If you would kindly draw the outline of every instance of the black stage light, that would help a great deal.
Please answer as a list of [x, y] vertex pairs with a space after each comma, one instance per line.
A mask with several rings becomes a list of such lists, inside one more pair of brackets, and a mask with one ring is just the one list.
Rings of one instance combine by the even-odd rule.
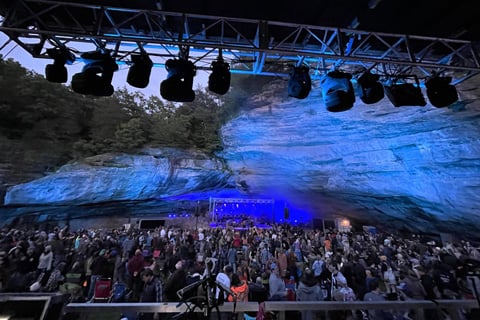
[[46, 50], [49, 57], [54, 59], [54, 63], [46, 65], [45, 70], [45, 76], [48, 81], [56, 83], [63, 83], [67, 82], [68, 78], [67, 68], [66, 70], [65, 64], [71, 64], [75, 61], [75, 57], [68, 49], [64, 48], [60, 48], [50, 48]]
[[353, 76], [351, 74], [339, 71], [331, 71], [321, 80], [320, 84], [322, 89], [322, 93], [323, 99], [328, 111], [335, 112], [339, 112], [348, 110], [352, 108], [355, 101], [355, 95], [354, 91], [353, 86], [350, 80]]
[[434, 76], [426, 80], [425, 84], [427, 89], [426, 90], [428, 98], [431, 104], [436, 107], [440, 108], [448, 106], [459, 100], [458, 94], [455, 86], [450, 84], [453, 78], [447, 77]]
[[293, 97], [299, 99], [303, 99], [308, 96], [311, 89], [311, 78], [309, 74], [309, 68], [305, 66], [295, 66], [290, 73], [290, 77], [288, 83], [288, 96]]
[[373, 104], [378, 102], [384, 98], [384, 92], [383, 85], [379, 81], [379, 75], [371, 73], [367, 71], [362, 74], [357, 80], [358, 84], [361, 86], [362, 92], [362, 96], [359, 98], [366, 104]]
[[168, 73], [167, 78], [161, 82], [160, 89], [161, 96], [166, 100], [178, 102], [191, 102], [195, 99], [195, 94], [192, 88], [193, 86], [193, 79], [196, 73], [196, 68], [192, 62], [184, 59], [170, 59], [166, 61], [165, 66]]
[[229, 64], [223, 61], [223, 59], [219, 59], [212, 62], [211, 68], [212, 72], [209, 77], [208, 85], [208, 89], [213, 92], [218, 94], [223, 95], [227, 93], [230, 87], [231, 77], [230, 68]]
[[81, 57], [88, 63], [82, 68], [82, 72], [75, 74], [72, 78], [71, 86], [73, 91], [81, 94], [97, 96], [111, 96], [114, 91], [113, 87], [111, 84], [113, 77], [113, 73], [118, 70], [118, 66], [108, 50], [99, 50], [95, 51], [82, 53]]
[[127, 77], [127, 83], [134, 87], [139, 88], [145, 88], [148, 86], [152, 68], [153, 67], [153, 63], [149, 57], [145, 52], [140, 54], [132, 54], [131, 57], [132, 64], [129, 69]]
[[402, 83], [398, 84], [384, 85], [385, 93], [388, 98], [395, 107], [406, 106], [425, 106], [426, 102], [421, 91], [421, 89], [418, 84], [416, 85], [409, 83]]

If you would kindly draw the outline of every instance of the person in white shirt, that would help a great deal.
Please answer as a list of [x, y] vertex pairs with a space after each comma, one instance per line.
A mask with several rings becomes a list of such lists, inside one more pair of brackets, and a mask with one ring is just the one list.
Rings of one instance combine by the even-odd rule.
[[[216, 277], [216, 282], [220, 284], [224, 288], [228, 288], [229, 290], [231, 283], [231, 276], [233, 272], [233, 270], [232, 266], [228, 265], [227, 265], [223, 267], [223, 272], [219, 272]], [[216, 299], [219, 299], [221, 290], [218, 286], [216, 292], [215, 298], [216, 296]], [[224, 296], [225, 302], [227, 300], [228, 294], [227, 292], [224, 292]]]

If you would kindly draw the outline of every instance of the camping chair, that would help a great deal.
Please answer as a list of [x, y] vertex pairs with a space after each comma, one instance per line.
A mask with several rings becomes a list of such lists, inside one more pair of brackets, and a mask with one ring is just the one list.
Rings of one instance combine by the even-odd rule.
[[92, 300], [92, 302], [110, 302], [112, 295], [112, 280], [109, 278], [105, 279], [100, 279], [96, 281], [94, 290], [94, 294]]
[[112, 289], [112, 293], [110, 302], [127, 302], [130, 298], [131, 293], [133, 293], [129, 289], [126, 283], [117, 280], [113, 285]]

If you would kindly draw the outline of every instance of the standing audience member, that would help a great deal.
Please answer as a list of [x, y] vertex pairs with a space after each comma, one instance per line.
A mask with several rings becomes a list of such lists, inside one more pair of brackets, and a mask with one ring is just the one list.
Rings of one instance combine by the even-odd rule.
[[[163, 302], [163, 292], [162, 285], [159, 279], [155, 278], [152, 270], [148, 268], [141, 272], [141, 277], [144, 284], [143, 289], [140, 296], [140, 302]], [[159, 313], [140, 313], [137, 320], [156, 320], [160, 319]]]
[[60, 285], [64, 283], [65, 282], [65, 278], [64, 274], [66, 263], [62, 261], [62, 262], [58, 263], [51, 273], [49, 278], [43, 290], [43, 291], [48, 292], [54, 292], [58, 291]]
[[[232, 266], [228, 265], [224, 266], [223, 271], [217, 274], [215, 279], [217, 283], [221, 285], [224, 289], [229, 289], [231, 286], [231, 278], [233, 271], [233, 270]], [[221, 297], [222, 289], [218, 287], [217, 286], [216, 295], [216, 299], [220, 301], [224, 300], [224, 301], [228, 299], [228, 295], [227, 292], [223, 292], [223, 297]]]
[[97, 254], [93, 259], [89, 267], [91, 271], [89, 291], [88, 290], [87, 300], [91, 300], [94, 296], [95, 287], [97, 281], [103, 278], [108, 278], [108, 262], [106, 256], [106, 250], [102, 249]]
[[286, 286], [284, 280], [280, 277], [278, 267], [275, 267], [271, 272], [268, 283], [269, 283], [269, 300], [274, 301], [283, 301], [287, 300], [286, 291]]
[[[363, 301], [386, 301], [384, 294], [380, 290], [380, 280], [375, 278], [370, 283], [369, 291], [363, 296]], [[393, 319], [393, 315], [384, 310], [380, 309], [373, 309], [368, 311], [368, 320], [388, 320]]]
[[288, 266], [288, 261], [287, 256], [284, 249], [279, 247], [277, 255], [277, 260], [281, 277], [284, 278], [286, 277]]
[[47, 282], [49, 277], [52, 270], [53, 258], [52, 248], [50, 245], [46, 245], [48, 246], [45, 246], [44, 250], [39, 257], [38, 261], [37, 272], [37, 276], [41, 278], [40, 283], [43, 288]]
[[[381, 291], [379, 285], [379, 279], [374, 279], [369, 282], [369, 291], [363, 296], [363, 301], [387, 301], [384, 295]], [[368, 311], [368, 320], [388, 320], [393, 319], [393, 315], [381, 309], [373, 309]]]
[[[323, 301], [325, 297], [323, 295], [321, 289], [315, 276], [312, 270], [308, 268], [306, 268], [302, 277], [301, 278], [296, 291], [296, 301]], [[301, 316], [302, 320], [316, 319], [312, 310], [301, 310]]]
[[141, 272], [144, 268], [145, 260], [141, 250], [137, 249], [134, 255], [129, 259], [127, 263], [128, 281], [128, 285], [132, 290], [132, 301], [138, 301], [142, 288], [142, 284], [140, 276]]
[[[249, 289], [248, 285], [246, 281], [241, 280], [237, 273], [233, 273], [231, 279], [231, 284], [230, 289], [232, 293], [232, 294], [228, 296], [228, 301], [231, 302], [248, 302], [248, 295]], [[233, 315], [233, 319], [244, 319], [243, 312], [239, 312], [241, 313], [234, 313]]]
[[249, 284], [249, 298], [248, 296], [249, 301], [254, 301], [258, 302], [258, 312], [245, 312], [248, 316], [257, 318], [258, 319], [264, 319], [265, 315], [265, 301], [268, 300], [268, 289], [263, 285], [263, 281], [261, 277], [257, 277], [253, 283]]
[[311, 269], [313, 270], [314, 276], [317, 280], [319, 283], [321, 279], [320, 277], [324, 269], [325, 265], [323, 260], [322, 260], [320, 255], [318, 255], [314, 258], [316, 259], [313, 261]]
[[249, 302], [248, 298], [249, 288], [247, 282], [243, 280], [241, 280], [237, 273], [233, 273], [231, 279], [231, 284], [230, 289], [234, 295], [234, 296], [229, 295], [231, 296], [228, 297], [228, 301], [232, 302], [235, 300], [238, 302]]
[[174, 302], [179, 300], [176, 292], [186, 286], [187, 276], [183, 263], [183, 260], [177, 259], [175, 266], [175, 271], [169, 275], [165, 283], [164, 288], [164, 297], [165, 301], [170, 302]]

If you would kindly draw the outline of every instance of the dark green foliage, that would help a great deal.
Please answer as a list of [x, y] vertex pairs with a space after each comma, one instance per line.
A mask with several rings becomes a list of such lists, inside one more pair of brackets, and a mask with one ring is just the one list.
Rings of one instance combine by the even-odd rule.
[[[252, 94], [259, 93], [263, 82], [269, 82], [264, 77], [253, 81], [251, 76], [232, 77], [231, 88], [226, 95], [218, 96], [205, 90], [196, 90], [196, 99], [192, 102], [180, 104], [166, 101], [154, 96], [147, 98], [140, 93], [132, 93], [125, 88], [116, 90], [112, 97], [99, 97], [85, 96], [75, 93], [67, 86], [46, 81], [43, 76], [27, 70], [12, 60], [4, 60], [0, 59], [0, 134], [8, 139], [19, 140], [35, 146], [54, 145], [63, 162], [70, 159], [108, 152], [133, 152], [145, 145], [191, 148], [197, 148], [209, 154], [222, 149], [220, 133], [221, 126], [239, 113]], [[240, 88], [247, 86], [245, 91]]]

